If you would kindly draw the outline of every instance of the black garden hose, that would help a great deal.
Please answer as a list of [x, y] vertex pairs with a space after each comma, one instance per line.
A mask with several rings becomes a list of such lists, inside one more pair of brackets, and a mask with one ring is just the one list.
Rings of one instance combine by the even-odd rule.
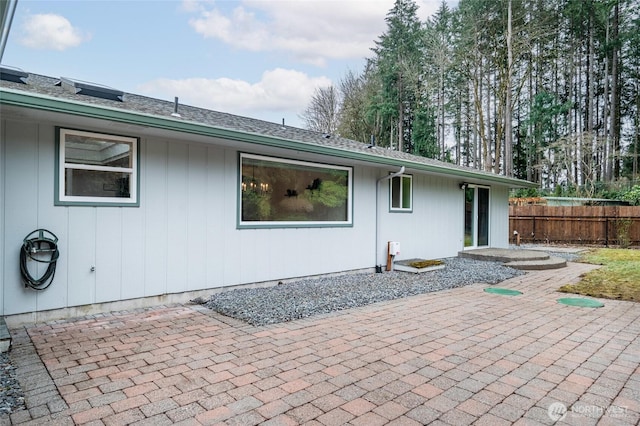
[[[52, 233], [45, 229], [37, 229], [24, 238], [20, 254], [20, 268], [22, 280], [25, 286], [37, 290], [43, 290], [49, 287], [54, 279], [57, 261], [59, 257], [59, 251], [57, 246], [58, 238]], [[27, 260], [32, 260], [39, 263], [43, 263], [48, 265], [44, 274], [39, 278], [33, 277], [29, 271], [27, 265]], [[32, 237], [35, 233], [38, 236]], [[49, 235], [49, 237], [45, 236], [45, 233]]]

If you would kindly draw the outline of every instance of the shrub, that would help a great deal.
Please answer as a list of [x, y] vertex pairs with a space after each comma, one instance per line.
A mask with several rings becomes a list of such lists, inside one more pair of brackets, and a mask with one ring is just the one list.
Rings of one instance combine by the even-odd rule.
[[619, 219], [616, 221], [616, 225], [618, 244], [621, 248], [629, 248], [631, 244], [630, 230], [633, 223], [632, 219], [625, 218], [623, 219]]
[[632, 205], [640, 205], [640, 185], [634, 185], [631, 189], [622, 195], [621, 199], [628, 202]]

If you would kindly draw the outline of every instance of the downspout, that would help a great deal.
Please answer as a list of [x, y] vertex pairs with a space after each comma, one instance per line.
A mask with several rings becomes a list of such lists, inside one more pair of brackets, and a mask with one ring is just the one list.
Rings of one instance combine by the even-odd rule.
[[398, 176], [402, 175], [405, 171], [405, 166], [402, 166], [400, 170], [392, 174], [377, 179], [376, 184], [375, 207], [375, 220], [376, 224], [375, 235], [375, 245], [376, 243], [375, 252], [375, 258], [376, 272], [382, 272], [382, 266], [378, 265], [379, 243], [379, 208], [378, 203], [380, 183], [385, 180], [391, 179]]
[[9, 35], [11, 26], [15, 12], [18, 0], [10, 1], [12, 0], [2, 1], [0, 9], [1, 18], [0, 25], [0, 63], [1, 63], [4, 52]]

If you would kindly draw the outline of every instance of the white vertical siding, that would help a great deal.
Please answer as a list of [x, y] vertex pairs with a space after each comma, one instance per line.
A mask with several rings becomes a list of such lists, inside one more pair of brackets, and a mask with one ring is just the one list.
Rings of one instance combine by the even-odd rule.
[[[54, 208], [54, 187], [55, 161], [51, 160], [55, 157], [55, 144], [43, 141], [43, 135], [53, 134], [54, 130], [53, 124], [42, 124], [37, 127], [37, 148], [33, 148], [38, 155], [37, 174], [38, 178], [37, 187], [33, 195], [37, 195], [37, 222], [27, 225], [34, 228], [31, 231], [37, 228], [45, 228], [58, 236], [60, 250], [65, 250], [67, 245], [68, 215], [66, 210]], [[68, 303], [68, 294], [66, 286], [60, 286], [53, 284], [46, 291], [38, 292], [28, 289], [27, 294], [29, 298], [36, 298], [37, 310], [46, 310], [64, 306]], [[58, 260], [54, 281], [55, 283], [64, 282], [68, 279], [68, 257], [62, 257]], [[34, 188], [25, 188], [26, 191], [34, 192]]]
[[96, 224], [95, 239], [96, 243], [95, 258], [95, 302], [101, 302], [120, 300], [122, 297], [122, 265], [123, 245], [124, 239], [123, 235], [122, 208], [101, 208], [99, 209], [94, 209], [96, 214]]
[[[4, 257], [5, 243], [4, 239], [5, 231], [4, 225], [5, 197], [4, 191], [5, 181], [5, 173], [6, 167], [4, 159], [6, 132], [5, 133], [6, 126], [4, 121], [0, 119], [0, 283], [4, 283], [4, 269], [5, 255]], [[4, 315], [4, 287], [3, 284], [0, 288], [0, 315]]]
[[[200, 145], [190, 145], [188, 156], [188, 176], [187, 195], [188, 199], [187, 212], [187, 228], [186, 233], [189, 246], [187, 260], [187, 272], [184, 278], [184, 290], [194, 290], [207, 288], [207, 245], [206, 232], [208, 212], [206, 206], [208, 157], [207, 152], [207, 147]], [[223, 209], [218, 207], [219, 211]]]
[[[144, 225], [143, 242], [145, 249], [143, 261], [144, 269], [144, 296], [166, 293], [167, 285], [167, 268], [174, 265], [173, 260], [168, 258], [167, 251], [170, 243], [167, 231], [167, 220], [169, 212], [168, 204], [167, 184], [168, 143], [164, 141], [156, 141], [152, 143], [146, 142], [143, 150], [146, 166], [141, 173], [141, 205], [145, 214]], [[131, 244], [137, 243], [131, 240]]]
[[[218, 181], [213, 183], [211, 196], [214, 201], [211, 212], [215, 212], [210, 219], [220, 221], [217, 230], [221, 233], [209, 241], [216, 245], [214, 252], [217, 256], [218, 271], [222, 272], [218, 286], [224, 286], [228, 283], [242, 283], [242, 268], [239, 264], [242, 258], [246, 258], [246, 250], [252, 246], [243, 245], [242, 236], [256, 231], [247, 229], [248, 232], [238, 233], [236, 229], [237, 198], [238, 166], [238, 158], [237, 153], [231, 150], [224, 150], [221, 154], [220, 159], [216, 163], [222, 167], [222, 171], [215, 174]], [[221, 212], [220, 207], [227, 207]], [[225, 192], [224, 188], [231, 188]]]
[[400, 259], [419, 258], [438, 258], [455, 256], [463, 248], [464, 204], [463, 192], [459, 189], [457, 180], [439, 177], [419, 175], [413, 175], [413, 209], [412, 213], [394, 212], [389, 212], [389, 180], [382, 181], [379, 195], [380, 203], [379, 207], [381, 227], [379, 246], [378, 263], [382, 264], [386, 263], [388, 241], [400, 241], [401, 250]]
[[[67, 257], [68, 278], [67, 283], [69, 306], [75, 306], [90, 303], [96, 300], [96, 272], [92, 272], [91, 268], [96, 265], [96, 208], [73, 207], [68, 209], [69, 226], [67, 232], [67, 246], [61, 249], [61, 255]], [[65, 285], [58, 281], [51, 285]]]
[[37, 228], [38, 224], [38, 201], [37, 192], [33, 189], [38, 188], [37, 166], [38, 162], [38, 130], [36, 126], [23, 123], [5, 120], [3, 124], [3, 140], [5, 152], [4, 170], [5, 178], [4, 194], [5, 198], [4, 213], [5, 225], [3, 237], [4, 279], [3, 291], [4, 295], [4, 315], [20, 312], [28, 312], [37, 310], [36, 296], [22, 285], [19, 275], [19, 251], [25, 236]]
[[145, 296], [145, 288], [144, 284], [146, 280], [144, 259], [146, 255], [145, 244], [145, 210], [137, 208], [122, 208], [122, 235], [123, 237], [121, 251], [122, 266], [121, 275], [121, 299], [128, 299], [137, 298]]
[[[385, 263], [387, 240], [401, 241], [401, 258], [421, 257], [434, 258], [454, 256], [463, 246], [463, 194], [456, 179], [414, 174], [413, 213], [390, 213], [388, 205], [389, 181], [381, 182], [378, 198], [379, 237], [376, 263], [376, 179], [391, 170], [356, 165], [353, 170], [353, 226], [334, 228], [237, 229], [238, 186], [238, 153], [235, 149], [183, 141], [142, 137], [140, 147], [140, 207], [106, 207], [54, 206], [55, 125], [3, 120], [0, 151], [0, 200], [4, 203], [0, 217], [1, 244], [0, 275], [3, 281], [2, 306], [5, 315], [225, 286], [366, 268]], [[20, 247], [26, 234], [40, 227], [46, 228], [58, 235], [61, 254], [53, 286], [42, 292], [24, 289], [20, 281], [18, 264]], [[508, 239], [506, 189], [492, 189], [492, 244], [501, 244]], [[311, 155], [305, 155], [303, 160], [318, 161]], [[111, 129], [105, 132], [125, 133]]]
[[508, 205], [509, 189], [505, 187], [492, 187], [491, 194], [490, 228], [491, 236], [490, 242], [492, 247], [501, 248], [508, 248], [509, 244], [509, 207]]
[[186, 291], [187, 285], [188, 257], [196, 248], [189, 249], [188, 232], [188, 227], [187, 223], [190, 211], [188, 187], [188, 175], [190, 167], [189, 160], [189, 145], [170, 143], [168, 147], [168, 158], [167, 167], [165, 171], [166, 179], [167, 215], [166, 222], [158, 225], [166, 227], [167, 243], [166, 249], [167, 253], [167, 286], [164, 292], [179, 291]]
[[[231, 212], [235, 211], [235, 208], [223, 208], [223, 206], [232, 206], [236, 199], [221, 191], [224, 186], [232, 183], [227, 181], [227, 172], [232, 173], [230, 179], [237, 179], [231, 167], [227, 168], [224, 150], [214, 147], [209, 147], [206, 154], [207, 162], [205, 173], [205, 180], [206, 190], [202, 193], [206, 217], [204, 229], [200, 230], [205, 235], [206, 243], [205, 253], [206, 259], [204, 265], [206, 273], [205, 280], [201, 285], [213, 288], [223, 286], [225, 282], [234, 282], [234, 276], [227, 276], [227, 267], [224, 261], [225, 257], [225, 251], [236, 252], [232, 242], [226, 240], [225, 229], [235, 228], [234, 217]], [[230, 268], [229, 274], [237, 272], [234, 268]]]

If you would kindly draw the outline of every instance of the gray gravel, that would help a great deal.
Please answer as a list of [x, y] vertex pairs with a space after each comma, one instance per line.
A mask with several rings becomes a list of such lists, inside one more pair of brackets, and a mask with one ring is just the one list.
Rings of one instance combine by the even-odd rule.
[[289, 282], [274, 287], [237, 289], [215, 294], [203, 303], [207, 307], [224, 315], [245, 321], [256, 326], [279, 323], [345, 309], [363, 306], [377, 302], [391, 300], [431, 292], [459, 287], [474, 283], [483, 283], [494, 284], [525, 272], [504, 266], [498, 262], [481, 261], [456, 257], [443, 259], [446, 265], [444, 269], [416, 274], [398, 271], [379, 273], [348, 274]]
[[0, 353], [0, 422], [12, 412], [25, 408], [24, 399], [24, 395], [20, 386], [15, 376], [15, 368], [12, 364], [8, 353]]

